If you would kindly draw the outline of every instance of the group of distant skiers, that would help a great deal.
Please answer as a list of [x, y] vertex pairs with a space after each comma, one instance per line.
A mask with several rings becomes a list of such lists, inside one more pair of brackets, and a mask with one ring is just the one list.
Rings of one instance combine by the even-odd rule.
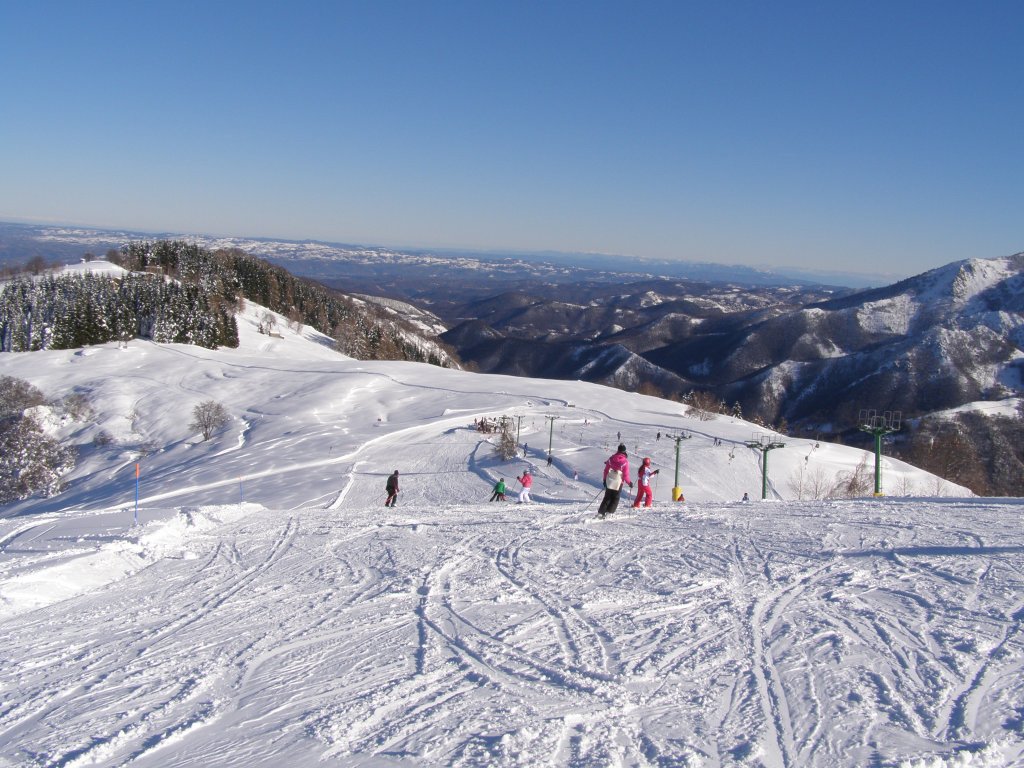
[[[623, 484], [633, 490], [634, 484], [630, 477], [626, 445], [620, 443], [616, 451], [605, 463], [603, 474], [604, 493], [596, 516], [602, 519], [612, 514], [617, 510]], [[651, 457], [645, 457], [638, 472], [636, 492], [633, 507], [651, 507], [653, 502], [653, 493], [650, 479], [661, 471], [651, 468]], [[399, 472], [396, 468], [386, 481], [387, 498], [384, 506], [394, 507], [399, 493]], [[518, 503], [529, 503], [533, 480], [529, 469], [524, 469], [522, 476], [515, 478], [520, 485]], [[507, 486], [504, 478], [500, 478], [493, 487], [489, 502], [506, 501]], [[749, 502], [749, 497], [745, 491], [741, 502]], [[574, 479], [578, 479], [578, 472], [574, 472]], [[683, 500], [681, 494], [679, 500]]]
[[[614, 513], [618, 507], [622, 486], [626, 485], [633, 490], [634, 484], [630, 476], [629, 464], [626, 446], [620, 443], [616, 451], [605, 463], [603, 475], [604, 494], [598, 512], [598, 518], [604, 518]], [[633, 507], [652, 506], [653, 496], [651, 485], [651, 478], [659, 473], [658, 469], [651, 469], [651, 458], [645, 457], [638, 472], [637, 489]], [[516, 480], [520, 487], [518, 503], [529, 503], [533, 480], [529, 469], [525, 469]], [[395, 507], [399, 490], [398, 479], [400, 471], [396, 470], [387, 479], [386, 486], [387, 498], [384, 506]], [[504, 478], [500, 478], [493, 487], [489, 502], [506, 501], [507, 487]]]
[[[606, 461], [603, 474], [604, 495], [599, 508], [598, 517], [603, 518], [615, 512], [618, 506], [623, 483], [633, 490], [634, 484], [630, 477], [626, 446], [620, 443], [615, 453]], [[636, 496], [632, 507], [652, 506], [653, 496], [651, 478], [661, 470], [651, 468], [651, 458], [645, 457], [638, 473]], [[529, 495], [532, 485], [532, 476], [527, 468], [522, 476], [515, 478], [521, 487], [518, 500], [522, 504], [530, 501]], [[505, 501], [507, 488], [504, 478], [500, 478], [493, 487], [490, 502]], [[575, 472], [573, 477], [579, 477]]]

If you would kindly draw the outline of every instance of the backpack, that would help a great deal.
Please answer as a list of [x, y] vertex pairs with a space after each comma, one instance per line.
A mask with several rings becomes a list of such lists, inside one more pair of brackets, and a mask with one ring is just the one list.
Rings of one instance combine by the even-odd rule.
[[605, 483], [605, 487], [612, 490], [619, 490], [621, 487], [623, 478], [621, 470], [613, 468], [610, 468], [606, 476]]

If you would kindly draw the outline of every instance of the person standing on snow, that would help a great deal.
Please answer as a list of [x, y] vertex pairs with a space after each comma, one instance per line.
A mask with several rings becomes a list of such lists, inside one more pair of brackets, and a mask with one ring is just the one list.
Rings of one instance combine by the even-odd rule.
[[633, 507], [637, 508], [641, 505], [641, 501], [645, 500], [644, 506], [648, 507], [652, 506], [653, 494], [650, 485], [651, 476], [658, 474], [660, 470], [651, 470], [651, 458], [645, 457], [641, 467], [638, 472], [638, 479], [637, 477], [638, 488]]
[[505, 494], [506, 488], [504, 479], [502, 477], [494, 486], [492, 495], [489, 502], [500, 501], [505, 501]]
[[386, 482], [386, 490], [388, 495], [385, 504], [386, 507], [394, 507], [396, 503], [399, 490], [398, 478], [400, 472], [396, 469], [388, 478]]
[[517, 481], [521, 484], [521, 490], [519, 494], [518, 503], [528, 503], [531, 501], [529, 497], [530, 490], [532, 486], [532, 476], [527, 468], [523, 473], [522, 477], [517, 477]]
[[624, 483], [632, 489], [633, 485], [629, 475], [629, 467], [625, 444], [620, 443], [616, 452], [606, 462], [603, 476], [605, 489], [605, 493], [598, 511], [598, 518], [604, 518], [616, 511], [620, 496], [621, 488]]

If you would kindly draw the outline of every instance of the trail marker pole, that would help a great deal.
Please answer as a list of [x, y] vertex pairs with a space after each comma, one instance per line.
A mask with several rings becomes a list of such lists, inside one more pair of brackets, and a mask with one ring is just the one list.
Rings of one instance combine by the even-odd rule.
[[134, 510], [133, 525], [138, 525], [138, 513], [139, 491], [140, 464], [137, 462], [135, 466], [135, 501]]

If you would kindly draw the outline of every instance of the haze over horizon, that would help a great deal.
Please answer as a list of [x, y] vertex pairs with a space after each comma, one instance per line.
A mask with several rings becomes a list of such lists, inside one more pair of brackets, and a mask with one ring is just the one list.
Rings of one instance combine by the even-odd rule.
[[0, 129], [0, 219], [158, 232], [183, 232], [440, 249], [617, 254], [656, 259], [909, 275], [967, 258], [994, 258], [1024, 250], [1021, 233], [1024, 95], [1016, 55], [1024, 36], [1024, 6], [1006, 1], [969, 7], [947, 1], [919, 7], [872, 2], [853, 6], [663, 3], [468, 4], [270, 3], [79, 4], [49, 1], [0, 7], [6, 117]]

